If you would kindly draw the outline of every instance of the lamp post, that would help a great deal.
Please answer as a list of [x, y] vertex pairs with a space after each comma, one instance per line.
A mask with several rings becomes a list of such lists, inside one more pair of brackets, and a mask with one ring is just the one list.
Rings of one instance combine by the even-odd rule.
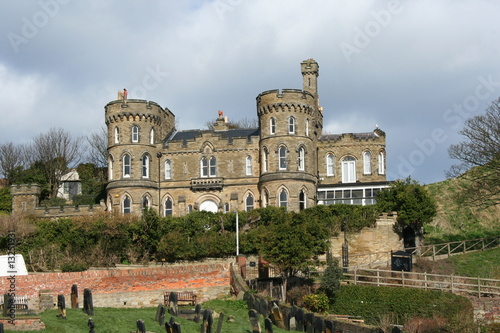
[[236, 256], [239, 256], [239, 220], [238, 211], [236, 211]]
[[347, 231], [347, 218], [345, 217], [344, 216], [341, 229], [344, 233], [344, 242], [342, 245], [342, 264], [344, 268], [344, 271], [346, 271], [349, 266], [348, 250]]

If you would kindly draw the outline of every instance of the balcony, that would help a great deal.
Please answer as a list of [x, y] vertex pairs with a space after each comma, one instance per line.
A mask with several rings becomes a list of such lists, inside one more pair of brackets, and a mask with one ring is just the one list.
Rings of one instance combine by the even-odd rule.
[[205, 191], [218, 190], [222, 190], [222, 189], [224, 185], [224, 179], [222, 178], [197, 178], [191, 180], [191, 190], [194, 191]]

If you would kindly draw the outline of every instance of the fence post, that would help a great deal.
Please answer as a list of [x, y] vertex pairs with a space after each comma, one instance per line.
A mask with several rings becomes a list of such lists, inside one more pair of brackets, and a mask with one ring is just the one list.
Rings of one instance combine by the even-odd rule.
[[354, 277], [353, 275], [354, 281], [354, 285], [357, 285], [357, 267], [355, 267], [354, 270]]
[[451, 252], [450, 243], [447, 244], [448, 254], [448, 259], [451, 255]]
[[433, 262], [435, 262], [435, 257], [436, 253], [435, 249], [435, 245], [432, 245], [433, 256], [432, 254], [433, 258]]
[[427, 290], [428, 285], [427, 282], [427, 274], [428, 273], [424, 272], [424, 286], [425, 286], [424, 290]]
[[377, 286], [380, 286], [380, 271], [381, 270], [377, 269]]
[[451, 278], [451, 292], [454, 293], [454, 276], [452, 273]]
[[404, 287], [405, 286], [404, 271], [401, 271], [401, 276], [402, 286]]
[[463, 252], [465, 255], [466, 251], [466, 241], [464, 241]]
[[481, 296], [480, 282], [480, 278], [479, 277], [477, 278], [478, 282], [478, 298], [482, 297]]

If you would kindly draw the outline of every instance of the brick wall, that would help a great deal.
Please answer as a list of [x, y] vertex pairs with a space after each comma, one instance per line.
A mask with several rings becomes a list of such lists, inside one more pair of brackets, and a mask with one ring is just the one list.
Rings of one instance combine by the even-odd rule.
[[[197, 292], [199, 302], [214, 298], [221, 293], [229, 293], [230, 283], [229, 262], [217, 261], [219, 262], [184, 265], [170, 265], [163, 267], [99, 270], [91, 270], [82, 272], [33, 274], [26, 276], [16, 276], [15, 287], [15, 295], [27, 295], [30, 300], [30, 309], [40, 309], [39, 298], [40, 291], [49, 290], [53, 293], [54, 305], [58, 294], [66, 295], [66, 303], [70, 305], [71, 286], [75, 283], [78, 287], [80, 308], [83, 303], [83, 290], [87, 288], [91, 289], [93, 296], [93, 302], [95, 307], [137, 307], [154, 306], [163, 300], [163, 291], [192, 290]], [[5, 293], [9, 289], [10, 281], [5, 277], [0, 280], [0, 293]]]

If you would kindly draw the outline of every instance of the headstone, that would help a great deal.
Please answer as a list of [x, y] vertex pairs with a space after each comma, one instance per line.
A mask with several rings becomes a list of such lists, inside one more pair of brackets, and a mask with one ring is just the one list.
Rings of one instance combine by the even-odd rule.
[[164, 324], [166, 311], [164, 306], [161, 306], [160, 311], [159, 317], [158, 320], [160, 326], [163, 326]]
[[146, 331], [145, 324], [143, 320], [137, 320], [136, 324], [137, 326], [137, 333], [146, 333]]
[[316, 316], [314, 319], [314, 333], [322, 333], [326, 330], [325, 321], [324, 319], [325, 318]]
[[3, 310], [3, 316], [5, 317], [9, 316], [9, 311], [11, 307], [10, 305], [11, 303], [11, 297], [9, 293], [5, 293], [3, 296], [4, 298], [3, 305], [4, 303]]
[[165, 324], [165, 328], [167, 333], [173, 333], [172, 326], [170, 323], [171, 322], [166, 322]]
[[221, 333], [221, 331], [224, 319], [225, 316], [223, 312], [221, 312], [219, 316], [218, 322], [216, 330], [216, 333]]
[[282, 329], [284, 329], [285, 328], [284, 317], [279, 307], [279, 303], [273, 302], [272, 301], [272, 306], [271, 313], [273, 321], [274, 324], [278, 327]]
[[305, 322], [304, 312], [303, 309], [299, 308], [298, 307], [295, 318], [296, 320], [296, 331], [300, 332], [304, 332]]
[[171, 292], [169, 296], [169, 313], [173, 316], [178, 316], [179, 311], [178, 310], [178, 297], [177, 293], [173, 292]]
[[399, 326], [393, 326], [391, 333], [401, 333], [403, 332]]
[[93, 303], [92, 298], [92, 293], [90, 289], [86, 288], [84, 290], [84, 300], [83, 311], [88, 315], [94, 315]]
[[265, 333], [273, 333], [273, 324], [270, 318], [268, 317], [266, 317], [264, 321]]
[[248, 309], [251, 309], [253, 305], [253, 295], [249, 292], [245, 292], [243, 298], [243, 299], [247, 304]]
[[195, 312], [194, 321], [199, 324], [202, 319], [202, 309], [201, 304], [197, 304], [195, 307]]
[[160, 303], [157, 307], [155, 317], [155, 321], [158, 322], [159, 322], [160, 312], [161, 307], [163, 307], [162, 303], [161, 305]]
[[74, 308], [78, 308], [78, 288], [76, 284], [73, 284], [71, 288], [71, 307]]
[[4, 324], [2, 323], [0, 323], [0, 333], [4, 333]]
[[259, 313], [266, 317], [268, 316], [268, 301], [266, 299], [262, 298], [261, 298], [259, 302]]
[[253, 309], [249, 310], [249, 317], [250, 323], [252, 327], [252, 333], [261, 333], [260, 321], [259, 320], [259, 315], [257, 311]]
[[326, 320], [325, 323], [326, 329], [326, 333], [335, 333], [335, 323], [331, 320]]
[[92, 318], [89, 318], [88, 321], [87, 325], [89, 329], [89, 333], [95, 333], [95, 329], [94, 331], [95, 326], [94, 322]]
[[314, 333], [314, 313], [306, 313], [305, 316], [305, 332], [310, 333]]
[[211, 310], [209, 309], [205, 309], [203, 313], [203, 319], [201, 331], [203, 333], [212, 333], [213, 319], [213, 314]]
[[179, 323], [175, 322], [172, 325], [172, 333], [182, 333], [181, 330], [181, 325]]
[[66, 312], [65, 299], [64, 295], [60, 294], [57, 297], [57, 302], [58, 310], [59, 314], [56, 316], [66, 320]]

